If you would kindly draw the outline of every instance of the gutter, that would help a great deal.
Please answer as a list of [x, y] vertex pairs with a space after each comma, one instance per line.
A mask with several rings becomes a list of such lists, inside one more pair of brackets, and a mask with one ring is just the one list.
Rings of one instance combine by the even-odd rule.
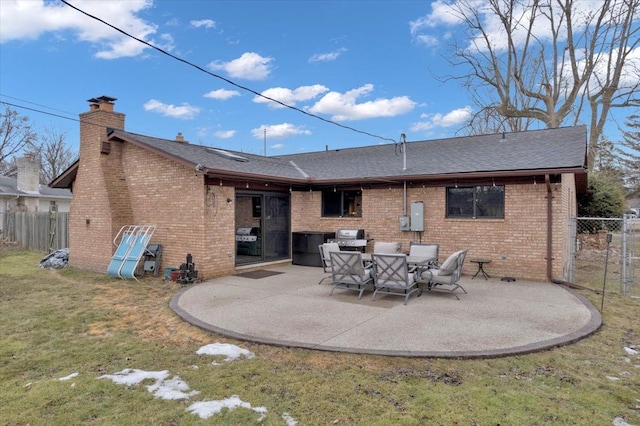
[[550, 281], [555, 282], [555, 281], [552, 275], [552, 255], [553, 251], [552, 248], [553, 234], [552, 227], [553, 223], [552, 204], [552, 191], [549, 174], [545, 174], [545, 183], [547, 190], [547, 276]]

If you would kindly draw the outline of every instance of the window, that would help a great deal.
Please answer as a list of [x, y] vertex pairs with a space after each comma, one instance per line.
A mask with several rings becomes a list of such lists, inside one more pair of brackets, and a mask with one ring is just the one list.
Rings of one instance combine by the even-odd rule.
[[362, 196], [360, 191], [344, 191], [326, 190], [322, 192], [322, 217], [362, 217]]
[[498, 185], [493, 186], [482, 186], [451, 188], [447, 188], [446, 213], [446, 218], [504, 218], [504, 186]]

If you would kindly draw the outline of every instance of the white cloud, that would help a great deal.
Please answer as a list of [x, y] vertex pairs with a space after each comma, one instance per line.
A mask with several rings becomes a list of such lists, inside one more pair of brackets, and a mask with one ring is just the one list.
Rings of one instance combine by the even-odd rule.
[[164, 116], [185, 120], [193, 119], [200, 112], [200, 108], [184, 103], [180, 106], [176, 106], [171, 104], [166, 104], [154, 99], [152, 99], [147, 102], [143, 106], [146, 111], [158, 113]]
[[[148, 46], [130, 38], [68, 6], [44, 0], [21, 1], [15, 0], [2, 0], [2, 13], [0, 13], [0, 43], [18, 40], [34, 40], [46, 33], [72, 32], [79, 40], [94, 44], [98, 49], [96, 57], [104, 59], [139, 56]], [[91, 1], [75, 1], [73, 4], [83, 11], [109, 22], [115, 22], [119, 28], [138, 38], [154, 43], [150, 37], [157, 32], [157, 26], [136, 16], [140, 12], [152, 6], [152, 0], [122, 0], [105, 2]]]
[[341, 48], [333, 52], [321, 54], [316, 54], [309, 58], [308, 62], [312, 63], [315, 62], [328, 62], [336, 60], [341, 54], [346, 52], [348, 50], [345, 48]]
[[421, 35], [416, 35], [414, 38], [418, 43], [429, 47], [433, 46], [437, 46], [440, 43], [437, 37], [429, 35], [423, 34], [419, 34]]
[[190, 21], [190, 25], [196, 28], [204, 27], [207, 28], [216, 28], [216, 22], [212, 20], [208, 19], [204, 19], [202, 20], [192, 20]]
[[469, 120], [472, 114], [472, 108], [468, 106], [454, 110], [444, 115], [439, 113], [433, 114], [424, 114], [420, 117], [427, 120], [425, 121], [415, 123], [411, 126], [410, 130], [415, 132], [420, 131], [424, 131], [432, 129], [436, 127], [441, 127], [446, 128], [460, 125]]
[[419, 18], [417, 20], [409, 22], [410, 32], [412, 36], [416, 36], [425, 30], [430, 29], [442, 24], [450, 26], [460, 24], [462, 19], [454, 12], [455, 9], [449, 3], [451, 2], [440, 0], [438, 0], [431, 3], [432, 12], [429, 14]]
[[361, 103], [356, 103], [359, 98], [370, 94], [375, 87], [371, 84], [367, 84], [359, 88], [347, 92], [343, 94], [338, 92], [330, 92], [323, 96], [321, 100], [311, 107], [309, 111], [316, 114], [326, 114], [331, 115], [333, 120], [340, 121], [358, 120], [381, 117], [391, 117], [404, 114], [410, 112], [415, 107], [416, 103], [406, 96], [396, 97], [390, 99], [380, 98], [374, 100]]
[[[279, 87], [267, 89], [261, 93], [262, 95], [279, 101], [291, 106], [294, 106], [297, 102], [310, 100], [329, 90], [327, 87], [319, 84], [308, 86], [301, 86], [293, 90], [286, 88]], [[284, 108], [284, 106], [259, 96], [255, 96], [252, 102], [260, 103], [264, 103], [271, 108]]]
[[310, 135], [313, 133], [303, 127], [305, 126], [295, 126], [289, 123], [281, 123], [283, 124], [269, 125], [263, 125], [257, 128], [252, 129], [251, 132], [252, 136], [257, 139], [263, 139], [265, 130], [266, 128], [266, 134], [267, 140], [272, 139], [283, 139], [297, 135]]
[[217, 89], [219, 90], [214, 90], [209, 92], [204, 95], [204, 97], [212, 99], [221, 100], [225, 100], [229, 99], [234, 96], [240, 96], [240, 93], [237, 91], [222, 89]]
[[241, 55], [241, 57], [228, 62], [214, 61], [209, 64], [209, 68], [213, 70], [224, 70], [230, 77], [247, 79], [248, 80], [262, 80], [269, 76], [272, 67], [271, 63], [274, 59], [269, 57], [265, 57], [253, 52], [246, 52]]
[[214, 136], [221, 139], [227, 139], [231, 138], [235, 135], [236, 131], [234, 130], [220, 130], [215, 132], [214, 131]]

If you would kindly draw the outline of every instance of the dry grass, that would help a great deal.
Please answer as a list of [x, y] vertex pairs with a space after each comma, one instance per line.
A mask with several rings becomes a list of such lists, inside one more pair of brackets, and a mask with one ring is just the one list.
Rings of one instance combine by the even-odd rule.
[[[71, 424], [254, 424], [259, 416], [249, 410], [230, 410], [205, 421], [184, 410], [193, 401], [220, 399], [235, 395], [255, 406], [265, 406], [269, 411], [262, 424], [285, 424], [281, 413], [288, 413], [301, 424], [339, 424], [544, 425], [612, 424], [615, 418], [625, 419], [630, 424], [640, 424], [640, 358], [626, 354], [624, 347], [640, 349], [640, 301], [608, 291], [603, 315], [605, 324], [598, 333], [575, 344], [530, 355], [481, 360], [440, 360], [356, 355], [286, 348], [237, 341], [203, 331], [180, 320], [167, 305], [179, 287], [176, 283], [148, 278], [138, 283], [76, 270], [46, 271], [35, 267], [41, 255], [13, 250], [0, 251], [0, 397], [3, 421], [10, 425]], [[202, 393], [188, 402], [156, 399], [141, 387], [124, 387], [96, 377], [125, 369], [168, 370]], [[194, 355], [199, 346], [216, 342], [228, 342], [255, 352], [256, 359], [213, 366], [210, 358]], [[581, 292], [599, 308], [601, 295], [591, 291]], [[79, 376], [67, 383], [54, 380], [77, 371]]]

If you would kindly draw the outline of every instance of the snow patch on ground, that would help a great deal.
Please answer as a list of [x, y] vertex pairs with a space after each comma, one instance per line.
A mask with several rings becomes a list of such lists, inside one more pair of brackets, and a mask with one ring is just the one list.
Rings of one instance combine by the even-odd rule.
[[79, 373], [76, 372], [64, 377], [63, 377], [56, 379], [59, 381], [67, 381], [77, 376], [78, 376]]
[[216, 414], [218, 414], [225, 408], [232, 410], [236, 408], [241, 408], [250, 409], [262, 415], [258, 418], [258, 422], [262, 420], [267, 411], [266, 407], [252, 407], [251, 404], [243, 401], [235, 394], [230, 397], [222, 400], [204, 401], [195, 402], [186, 408], [187, 411], [200, 416], [202, 419], [206, 419]]
[[[147, 385], [146, 389], [156, 397], [166, 400], [177, 400], [188, 399], [200, 393], [199, 391], [190, 391], [188, 384], [177, 376], [169, 378], [170, 374], [168, 370], [156, 371], [148, 371], [137, 369], [126, 369], [112, 374], [107, 374], [97, 377], [101, 379], [109, 379], [118, 384], [128, 386], [139, 385], [147, 380], [153, 381], [152, 385]], [[254, 407], [249, 403], [241, 400], [237, 394], [221, 400], [207, 400], [195, 402], [185, 408], [187, 412], [197, 415], [204, 420], [220, 412], [225, 408], [231, 410], [239, 408], [252, 410], [260, 415], [257, 421], [261, 422], [268, 411], [266, 407]], [[195, 354], [202, 355], [224, 356], [227, 363], [241, 358], [246, 359], [251, 359], [255, 357], [255, 353], [231, 344], [215, 343], [200, 347]], [[283, 413], [281, 416], [288, 426], [297, 426], [297, 421], [287, 413]], [[57, 380], [68, 380], [79, 375], [74, 373], [68, 376]], [[197, 366], [193, 365], [188, 367], [197, 371]], [[218, 365], [215, 361], [212, 365]]]
[[156, 397], [167, 400], [172, 400], [187, 399], [199, 393], [198, 391], [193, 391], [189, 392], [189, 386], [182, 380], [178, 376], [168, 379], [169, 373], [167, 370], [159, 371], [147, 371], [136, 369], [126, 369], [111, 375], [103, 375], [97, 378], [103, 378], [110, 379], [115, 383], [130, 386], [139, 384], [145, 380], [154, 380], [155, 383], [146, 387], [148, 391]]
[[214, 343], [202, 347], [196, 351], [196, 354], [201, 355], [225, 356], [224, 361], [229, 362], [236, 360], [242, 357], [246, 359], [251, 359], [255, 357], [254, 353], [250, 351], [231, 344], [221, 343]]

